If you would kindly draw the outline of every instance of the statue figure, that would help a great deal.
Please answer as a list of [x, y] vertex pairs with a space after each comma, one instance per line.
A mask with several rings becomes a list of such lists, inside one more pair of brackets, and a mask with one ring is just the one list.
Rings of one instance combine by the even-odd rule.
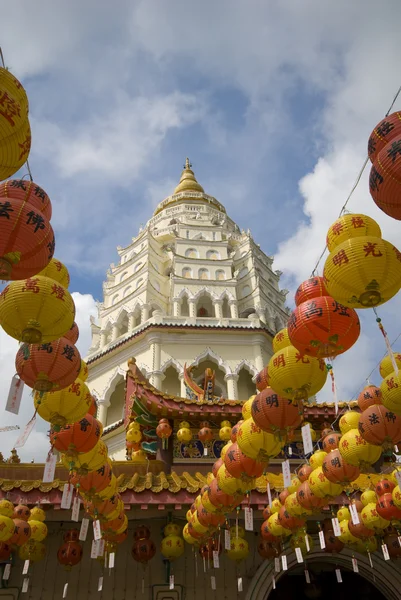
[[7, 463], [20, 464], [21, 462], [21, 461], [17, 453], [17, 451], [14, 447], [11, 451], [11, 455], [7, 461]]

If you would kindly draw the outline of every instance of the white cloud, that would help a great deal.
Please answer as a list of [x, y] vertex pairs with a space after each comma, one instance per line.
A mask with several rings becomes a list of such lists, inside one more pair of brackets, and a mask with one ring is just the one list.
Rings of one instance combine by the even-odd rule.
[[[24, 427], [32, 417], [34, 413], [34, 408], [30, 389], [25, 386], [19, 415], [14, 415], [4, 410], [6, 403], [12, 376], [15, 372], [15, 356], [18, 350], [18, 342], [9, 336], [0, 328], [0, 395], [3, 400], [3, 415], [1, 421], [2, 426], [11, 425], [20, 425], [21, 431], [0, 432], [0, 450], [6, 460], [10, 455], [10, 451]], [[44, 462], [50, 446], [47, 436], [48, 424], [37, 415], [36, 424], [24, 447], [17, 450], [22, 462], [29, 462], [33, 459], [37, 462]], [[84, 295], [77, 293], [72, 293], [76, 307], [76, 320], [80, 330], [80, 335], [77, 345], [83, 357], [85, 355], [90, 345], [91, 336], [90, 331], [89, 315], [96, 314], [94, 298], [88, 294]]]

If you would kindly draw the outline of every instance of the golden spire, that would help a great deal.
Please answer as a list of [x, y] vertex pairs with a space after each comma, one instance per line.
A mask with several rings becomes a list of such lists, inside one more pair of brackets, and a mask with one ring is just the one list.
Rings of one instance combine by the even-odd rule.
[[194, 173], [191, 169], [192, 166], [188, 158], [186, 158], [184, 169], [182, 172], [179, 184], [174, 191], [174, 195], [180, 192], [189, 191], [204, 192], [203, 188], [197, 181], [195, 177]]

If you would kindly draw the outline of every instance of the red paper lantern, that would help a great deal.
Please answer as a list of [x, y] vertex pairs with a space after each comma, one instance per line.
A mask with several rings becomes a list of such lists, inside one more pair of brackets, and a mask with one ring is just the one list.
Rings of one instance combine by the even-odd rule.
[[111, 543], [122, 543], [127, 538], [128, 534], [128, 529], [125, 530], [125, 531], [119, 534], [113, 533], [103, 533], [102, 536], [105, 540]]
[[280, 525], [284, 528], [292, 531], [301, 527], [305, 524], [305, 520], [301, 518], [294, 516], [290, 515], [284, 506], [282, 506], [278, 514], [278, 520]]
[[381, 389], [373, 385], [367, 385], [358, 396], [358, 405], [362, 412], [374, 404], [382, 404], [382, 394]]
[[8, 543], [4, 542], [0, 542], [0, 562], [5, 562], [9, 560], [10, 560], [11, 554], [11, 547]]
[[256, 387], [258, 391], [262, 391], [268, 387], [269, 387], [269, 382], [268, 369], [266, 365], [256, 376], [255, 383], [256, 383]]
[[172, 428], [169, 423], [168, 419], [164, 418], [160, 419], [158, 424], [156, 428], [156, 433], [159, 438], [163, 440], [166, 440], [171, 436], [172, 432]]
[[47, 220], [50, 220], [52, 213], [52, 208], [50, 199], [46, 192], [35, 183], [29, 180], [17, 179], [10, 179], [0, 183], [0, 202], [3, 202], [3, 198], [10, 198], [17, 199], [23, 202], [28, 202], [45, 216]]
[[272, 512], [270, 507], [268, 506], [267, 506], [263, 509], [262, 514], [263, 518], [266, 520], [271, 516]]
[[212, 469], [212, 472], [215, 478], [217, 475], [219, 469], [224, 463], [223, 459], [219, 458], [218, 460], [214, 462]]
[[290, 494], [291, 493], [287, 490], [289, 489], [284, 489], [279, 495], [279, 500], [284, 507], [284, 504], [286, 499]]
[[57, 558], [60, 564], [63, 565], [69, 569], [79, 563], [82, 557], [83, 551], [81, 546], [78, 542], [74, 541], [64, 542], [57, 552]]
[[268, 519], [271, 515], [271, 511], [270, 514], [266, 518], [266, 520], [262, 523], [261, 528], [261, 535], [264, 540], [269, 541], [273, 541], [273, 542], [277, 540], [277, 536], [273, 535], [270, 530], [269, 528]]
[[199, 504], [197, 511], [197, 517], [200, 524], [205, 527], [217, 527], [223, 524], [225, 520], [225, 516], [216, 513], [212, 513], [208, 511], [204, 508], [202, 504]]
[[401, 416], [397, 415], [381, 404], [373, 404], [367, 408], [361, 413], [358, 425], [359, 432], [364, 440], [371, 444], [388, 448], [392, 448], [394, 444], [398, 444], [401, 440]]
[[79, 530], [74, 528], [65, 532], [63, 538], [64, 542], [78, 542], [79, 540]]
[[312, 299], [323, 296], [327, 296], [328, 294], [324, 281], [324, 278], [319, 276], [314, 276], [301, 283], [297, 290], [295, 294], [295, 301], [296, 307], [303, 303]]
[[22, 344], [17, 352], [15, 364], [17, 373], [26, 385], [36, 390], [44, 392], [52, 390], [62, 389], [73, 383], [78, 376], [81, 365], [81, 358], [78, 350], [67, 338], [63, 337], [54, 341], [43, 344]]
[[375, 491], [376, 493], [378, 497], [379, 497], [387, 493], [392, 493], [393, 489], [397, 486], [396, 485], [393, 481], [386, 479], [382, 479], [376, 484]]
[[245, 455], [240, 449], [237, 443], [233, 443], [226, 452], [224, 459], [225, 466], [229, 474], [238, 479], [246, 481], [256, 477], [260, 477], [263, 473], [268, 463], [266, 462], [259, 462]]
[[88, 414], [89, 414], [92, 416], [96, 417], [98, 408], [96, 399], [93, 395], [92, 397], [92, 400], [88, 410]]
[[24, 544], [28, 541], [31, 535], [31, 529], [29, 523], [25, 520], [14, 518], [13, 520], [15, 525], [14, 532], [11, 538], [6, 542], [10, 545], [22, 546]]
[[348, 350], [357, 340], [360, 334], [360, 324], [358, 315], [354, 309], [342, 305], [328, 295], [309, 300], [299, 305], [291, 314], [288, 321], [288, 334], [293, 345], [303, 354], [319, 358], [334, 357]]
[[368, 146], [368, 152], [371, 162], [374, 162], [381, 150], [387, 146], [387, 144], [395, 138], [401, 135], [401, 113], [395, 112], [383, 118], [374, 129], [369, 137]]
[[240, 420], [232, 427], [230, 439], [232, 440], [230, 441], [234, 443], [237, 441], [237, 437], [238, 431], [241, 425], [244, 421], [242, 420]]
[[150, 539], [150, 530], [145, 525], [141, 525], [136, 528], [133, 533], [134, 540], [137, 541], [146, 539]]
[[391, 493], [386, 493], [378, 498], [376, 506], [377, 513], [383, 518], [390, 521], [395, 520], [401, 519], [401, 510], [394, 503]]
[[62, 428], [58, 432], [51, 431], [50, 440], [53, 445], [58, 451], [70, 456], [74, 456], [79, 453], [86, 453], [93, 449], [99, 441], [103, 428], [99, 421], [89, 414], [77, 422]]
[[236, 502], [236, 497], [227, 494], [217, 485], [217, 480], [213, 480], [208, 488], [208, 496], [211, 503], [216, 507], [228, 507], [233, 506]]
[[204, 443], [211, 441], [213, 438], [213, 433], [207, 421], [205, 421], [200, 424], [202, 426], [201, 427], [198, 433], [198, 437], [201, 442]]
[[389, 142], [378, 152], [371, 168], [369, 179], [369, 186], [371, 195], [375, 203], [383, 212], [397, 220], [401, 220], [401, 204], [400, 200], [401, 178], [401, 159], [400, 155], [401, 139], [401, 132]]
[[210, 561], [213, 560], [213, 552], [217, 551], [220, 556], [222, 549], [222, 548], [218, 541], [214, 539], [209, 539], [208, 541], [199, 548], [199, 552], [202, 557], [203, 558]]
[[263, 430], [270, 433], [276, 433], [284, 437], [290, 430], [298, 427], [302, 421], [302, 414], [297, 404], [286, 398], [280, 396], [269, 387], [257, 394], [252, 403], [251, 408], [252, 417], [257, 425]]
[[107, 463], [97, 470], [89, 472], [87, 475], [81, 476], [77, 474], [72, 476], [70, 482], [89, 498], [94, 496], [105, 489], [110, 484], [112, 476], [112, 471], [110, 463]]
[[123, 505], [119, 494], [114, 494], [111, 498], [104, 500], [88, 500], [84, 499], [83, 501], [84, 507], [86, 512], [94, 518], [98, 518], [100, 520], [111, 520], [110, 517], [115, 518], [115, 515], [120, 513]]
[[155, 556], [156, 552], [156, 547], [153, 541], [147, 538], [143, 538], [135, 541], [132, 547], [131, 554], [133, 559], [138, 562], [145, 565]]
[[397, 532], [391, 532], [386, 534], [383, 539], [383, 543], [387, 545], [388, 552], [391, 558], [399, 558], [401, 555], [401, 548], [399, 542], [399, 538]]
[[299, 486], [296, 492], [296, 496], [299, 504], [304, 508], [310, 510], [317, 509], [323, 507], [326, 503], [326, 499], [317, 497], [311, 490], [308, 481], [305, 481]]
[[51, 260], [54, 250], [54, 233], [49, 221], [33, 205], [14, 198], [8, 198], [0, 201], [0, 278], [4, 280], [17, 280], [29, 278], [43, 270]]
[[77, 322], [74, 322], [70, 329], [64, 334], [64, 337], [74, 344], [77, 342], [79, 335], [79, 329], [76, 323]]
[[30, 516], [31, 512], [28, 506], [21, 504], [19, 504], [14, 507], [13, 518], [16, 519], [20, 519], [27, 522]]
[[313, 468], [309, 465], [307, 464], [303, 464], [299, 469], [297, 473], [298, 477], [302, 483], [306, 481], [308, 481], [309, 475], [313, 472]]
[[126, 520], [126, 515], [123, 509], [120, 514], [114, 519], [109, 521], [103, 521], [101, 524], [101, 531], [105, 533], [110, 533], [112, 534], [118, 532], [123, 526]]
[[374, 535], [374, 531], [368, 528], [364, 525], [360, 511], [358, 511], [359, 523], [355, 525], [351, 519], [348, 523], [348, 526], [350, 533], [359, 539], [365, 540], [368, 539]]
[[326, 530], [324, 533], [325, 545], [324, 552], [333, 554], [341, 552], [344, 548], [344, 544], [335, 536], [333, 530]]
[[262, 558], [267, 559], [273, 559], [280, 556], [281, 552], [281, 545], [279, 541], [261, 540], [258, 544], [257, 549], [258, 553]]
[[330, 451], [324, 459], [322, 466], [323, 473], [330, 482], [338, 484], [341, 483], [343, 484], [351, 482], [358, 478], [360, 471], [359, 467], [351, 465], [345, 461], [338, 448], [334, 450]]
[[322, 447], [324, 451], [328, 453], [329, 452], [338, 448], [339, 442], [341, 438], [341, 434], [336, 432], [332, 432], [325, 436], [322, 441]]

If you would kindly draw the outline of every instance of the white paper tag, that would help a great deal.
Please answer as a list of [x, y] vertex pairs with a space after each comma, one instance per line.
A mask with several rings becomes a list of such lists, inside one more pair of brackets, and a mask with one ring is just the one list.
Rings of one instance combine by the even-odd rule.
[[74, 488], [72, 484], [66, 483], [63, 488], [63, 492], [61, 502], [61, 506], [60, 504], [61, 509], [70, 509], [73, 495]]
[[226, 529], [224, 534], [225, 536], [225, 548], [226, 550], [230, 550], [231, 548], [231, 538], [230, 531], [227, 529]]
[[110, 569], [114, 568], [115, 562], [115, 552], [111, 552], [109, 556], [109, 564], [108, 562], [109, 569]]
[[398, 484], [401, 488], [401, 470], [397, 470], [396, 474], [395, 474], [397, 481]]
[[337, 537], [338, 537], [341, 535], [341, 531], [338, 519], [337, 517], [333, 517], [331, 520], [332, 522], [334, 535]]
[[388, 550], [387, 544], [383, 543], [381, 547], [382, 549], [383, 554], [385, 561], [390, 560], [390, 558]]
[[64, 586], [63, 591], [63, 599], [67, 597], [68, 591], [68, 584], [67, 582]]
[[342, 583], [342, 580], [341, 571], [338, 567], [335, 571], [336, 573], [337, 582], [340, 583]]
[[324, 533], [323, 531], [319, 531], [319, 537], [320, 545], [321, 549], [325, 549], [326, 546], [325, 541]]
[[303, 562], [303, 557], [301, 549], [298, 547], [296, 547], [295, 550], [295, 552], [298, 564]]
[[272, 579], [272, 589], [274, 590], [276, 589], [276, 585], [275, 576], [273, 576]]
[[24, 383], [17, 375], [14, 375], [11, 381], [8, 397], [5, 410], [18, 416], [20, 407]]
[[36, 416], [34, 416], [27, 424], [23, 430], [21, 434], [14, 445], [15, 450], [16, 449], [24, 446], [31, 432], [35, 425], [36, 421]]
[[281, 557], [282, 567], [283, 571], [284, 571], [288, 570], [287, 563], [287, 556], [283, 554]]
[[353, 558], [352, 559], [353, 572], [358, 573], [359, 573], [358, 562], [357, 564], [357, 559]]
[[398, 536], [398, 541], [400, 548], [401, 546], [401, 536]]
[[272, 503], [272, 498], [270, 486], [270, 485], [269, 481], [267, 484], [267, 488], [268, 504], [271, 509]]
[[371, 556], [371, 554], [368, 550], [367, 552], [370, 564], [370, 567], [373, 568], [373, 564]]
[[101, 538], [101, 534], [100, 521], [97, 519], [93, 521], [93, 527], [94, 539], [96, 540], [100, 540]]
[[4, 569], [3, 576], [3, 580], [8, 580], [10, 576], [11, 570], [11, 563], [6, 564], [6, 565]]
[[71, 520], [72, 521], [77, 522], [79, 521], [79, 517], [80, 505], [81, 501], [79, 497], [80, 496], [76, 496], [73, 501]]
[[216, 580], [215, 576], [211, 576], [211, 588], [212, 590], [216, 590]]
[[290, 445], [288, 448], [288, 454], [291, 458], [292, 454], [292, 448]]
[[305, 539], [305, 543], [307, 552], [311, 551], [310, 550], [310, 545], [308, 536], [306, 535], [304, 539]]
[[250, 507], [245, 507], [244, 509], [245, 523], [245, 530], [248, 531], [253, 531], [253, 509]]
[[357, 509], [355, 505], [356, 504], [351, 503], [349, 506], [349, 510], [351, 515], [352, 524], [357, 525], [361, 522], [360, 521]]
[[394, 449], [395, 453], [399, 454], [397, 453], [399, 453], [398, 445], [394, 445]]
[[302, 427], [301, 430], [302, 437], [304, 450], [304, 454], [307, 455], [313, 453], [313, 443], [311, 433], [310, 424], [308, 423]]
[[170, 575], [169, 580], [169, 588], [170, 590], [174, 589], [174, 575]]
[[243, 590], [242, 577], [239, 577], [238, 580], [238, 592], [242, 592]]
[[207, 456], [208, 455], [208, 451], [207, 447], [204, 447], [204, 453], [203, 451], [204, 456]]
[[89, 519], [87, 518], [83, 518], [81, 524], [81, 526], [79, 536], [79, 540], [82, 541], [86, 541], [87, 537], [89, 523]]
[[275, 572], [279, 573], [280, 571], [280, 560], [277, 556], [274, 560], [275, 566]]
[[98, 582], [98, 591], [102, 591], [103, 587], [103, 576], [100, 576]]
[[92, 542], [91, 549], [91, 559], [96, 559], [98, 556], [98, 542], [97, 540], [93, 540]]
[[219, 568], [219, 552], [217, 551], [213, 551], [213, 564], [214, 568]]
[[284, 487], [287, 487], [291, 485], [291, 478], [290, 465], [289, 460], [286, 460], [282, 462], [282, 469], [283, 477]]
[[24, 563], [22, 573], [24, 575], [28, 574], [29, 566], [30, 562], [29, 560], [25, 560]]
[[97, 541], [98, 547], [97, 549], [98, 553], [98, 557], [102, 557], [104, 555], [105, 551], [105, 541], [103, 538]]
[[24, 578], [21, 592], [24, 593], [26, 593], [28, 591], [29, 583], [29, 578]]
[[50, 483], [54, 481], [54, 478], [57, 460], [57, 456], [51, 453], [52, 454], [49, 454], [46, 460], [43, 477], [43, 483]]
[[304, 571], [305, 577], [305, 579], [308, 584], [312, 583], [311, 582], [310, 579], [310, 575], [308, 570], [307, 569]]

